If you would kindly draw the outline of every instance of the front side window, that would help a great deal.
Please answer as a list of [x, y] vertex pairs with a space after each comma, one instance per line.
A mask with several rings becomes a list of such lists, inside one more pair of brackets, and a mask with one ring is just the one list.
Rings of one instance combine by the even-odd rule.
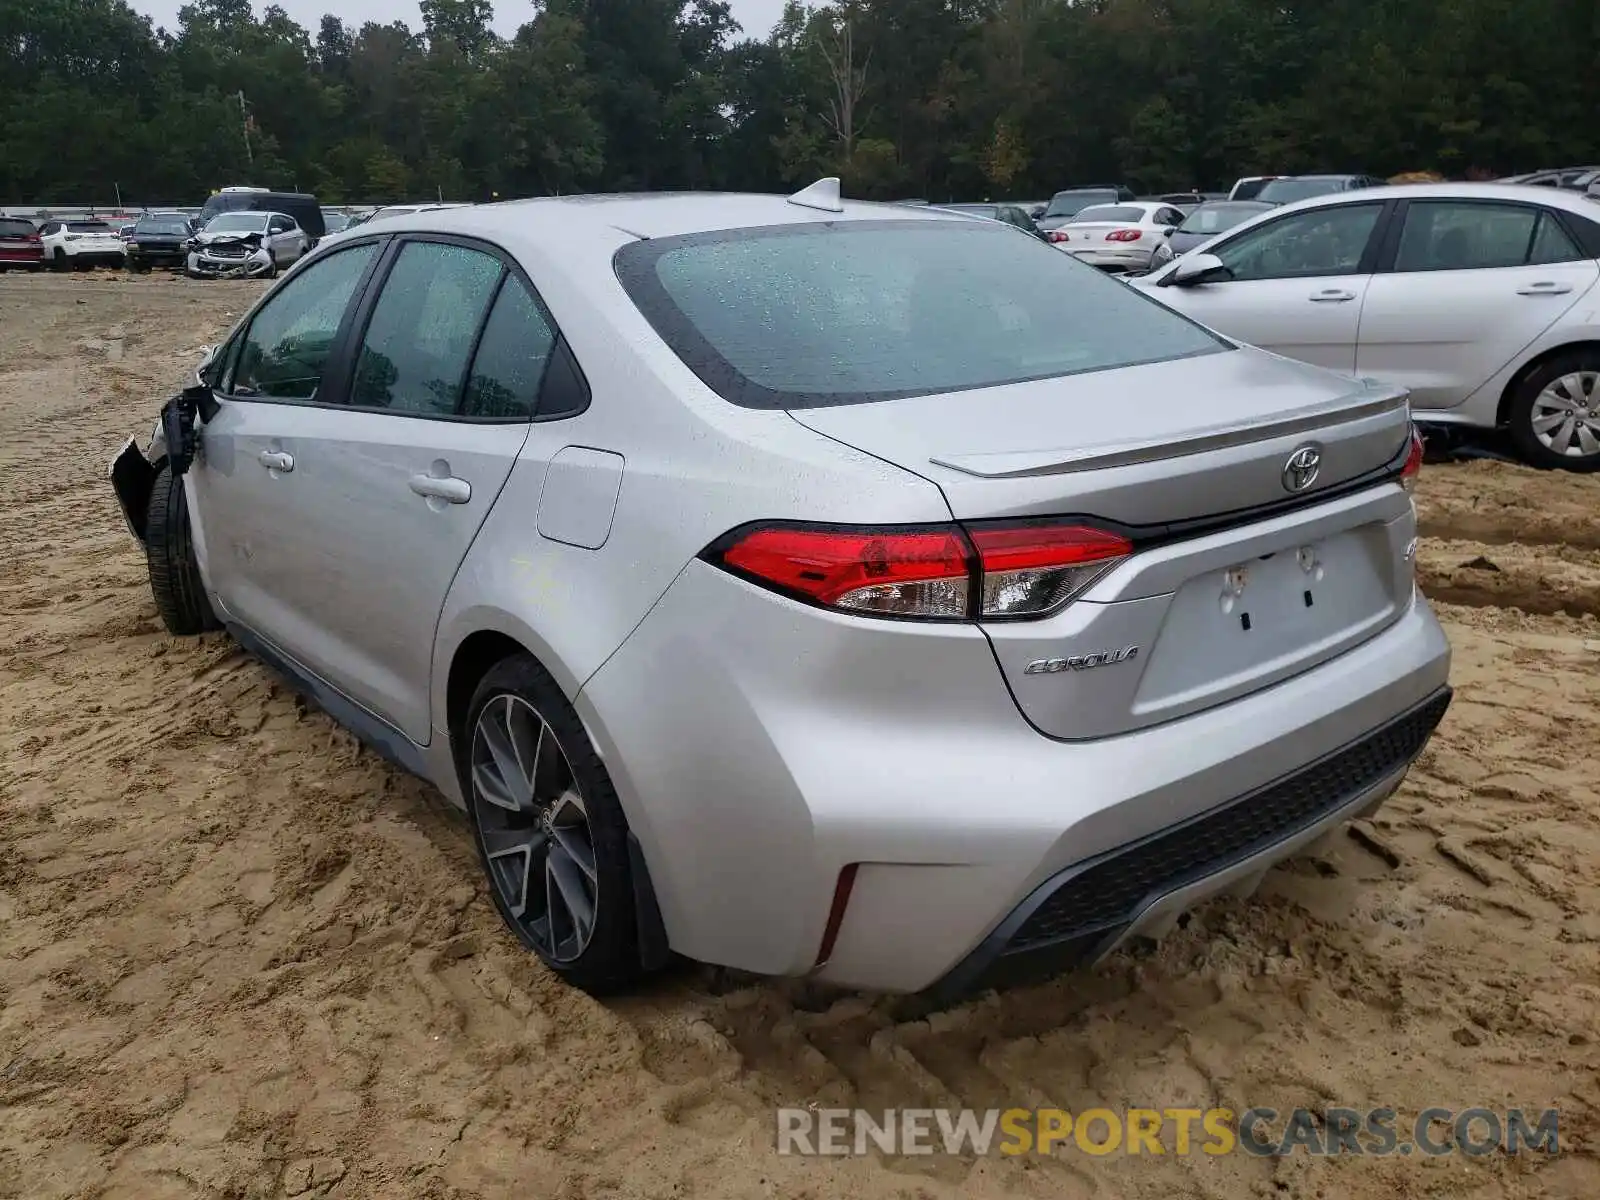
[[1396, 272], [1420, 272], [1500, 268], [1573, 261], [1582, 255], [1555, 219], [1539, 208], [1517, 205], [1439, 201], [1413, 201], [1408, 208], [1394, 266]]
[[283, 284], [253, 317], [236, 361], [224, 382], [224, 389], [237, 397], [258, 397], [307, 401], [316, 399], [333, 345], [348, 306], [378, 246], [371, 243], [338, 251], [304, 268]]
[[1214, 252], [1228, 268], [1234, 280], [1247, 281], [1356, 274], [1383, 207], [1377, 203], [1323, 208], [1296, 213], [1246, 231]]
[[502, 268], [498, 259], [482, 251], [447, 243], [411, 242], [403, 245], [374, 307], [359, 352], [350, 397], [351, 405], [438, 416], [456, 414], [479, 326], [499, 284]]
[[642, 240], [620, 249], [614, 261], [623, 287], [667, 344], [712, 389], [731, 402], [761, 409], [845, 404], [982, 388], [1230, 350], [1202, 328], [1127, 286], [1039, 242], [980, 222], [864, 221], [749, 229]]

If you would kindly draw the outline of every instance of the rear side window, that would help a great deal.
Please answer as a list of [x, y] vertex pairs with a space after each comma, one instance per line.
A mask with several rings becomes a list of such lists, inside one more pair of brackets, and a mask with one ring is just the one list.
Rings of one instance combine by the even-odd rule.
[[497, 258], [476, 249], [446, 243], [411, 242], [404, 245], [386, 279], [363, 338], [351, 390], [350, 405], [437, 416], [456, 414], [479, 329], [500, 281], [502, 266]]
[[1549, 214], [1538, 208], [1505, 204], [1413, 201], [1408, 208], [1394, 266], [1397, 273], [1500, 268], [1571, 261], [1581, 258], [1578, 248]]
[[555, 331], [524, 285], [514, 276], [507, 277], [486, 323], [473, 364], [462, 407], [463, 415], [483, 418], [531, 420], [536, 411], [540, 389], [556, 340]]
[[1230, 348], [1202, 328], [1125, 285], [1038, 242], [986, 223], [870, 221], [739, 230], [636, 241], [617, 252], [617, 275], [638, 307], [677, 355], [722, 397], [749, 408], [791, 408], [846, 404], [988, 387], [1204, 354]]

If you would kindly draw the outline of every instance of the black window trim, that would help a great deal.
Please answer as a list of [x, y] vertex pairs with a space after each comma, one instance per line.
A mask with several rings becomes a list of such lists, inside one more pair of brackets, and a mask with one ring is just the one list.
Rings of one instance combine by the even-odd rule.
[[[536, 286], [512, 254], [486, 239], [450, 233], [423, 231], [404, 231], [388, 235], [391, 241], [353, 310], [355, 327], [348, 345], [343, 346], [335, 395], [348, 396], [354, 373], [357, 354], [386, 281], [405, 245], [418, 242], [459, 246], [488, 254], [499, 262], [502, 272], [481, 315], [463, 375], [457, 409], [466, 402], [466, 389], [489, 320], [508, 276], [516, 276], [555, 335], [540, 380], [535, 410], [531, 417], [497, 417], [455, 413], [410, 412], [383, 406], [359, 406], [340, 401], [319, 402], [348, 411], [401, 418], [484, 425], [528, 425], [573, 418], [587, 411], [593, 397], [588, 381], [565, 336]], [[552, 381], [559, 357], [562, 371], [568, 375], [567, 387], [575, 379], [581, 399], [576, 405], [545, 415], [547, 392], [553, 389]]]
[[[499, 261], [503, 270], [475, 333], [460, 394], [465, 403], [466, 389], [487, 324], [509, 274], [518, 278], [555, 335], [540, 382], [536, 410], [531, 418], [409, 412], [381, 406], [354, 406], [341, 399], [276, 397], [238, 394], [221, 390], [221, 383], [231, 383], [233, 360], [262, 309], [281, 288], [271, 287], [245, 316], [216, 358], [223, 368], [213, 392], [220, 401], [325, 408], [403, 418], [490, 425], [523, 425], [569, 419], [587, 411], [593, 395], [585, 373], [537, 288], [513, 256], [500, 247], [485, 240], [453, 234], [411, 231], [397, 233], [375, 231], [337, 243], [306, 257], [304, 266], [285, 278], [291, 280], [316, 263], [361, 246], [375, 245], [379, 248], [359, 280], [330, 347], [328, 363], [318, 390], [320, 396], [347, 397], [354, 371], [356, 352], [401, 245], [414, 241], [456, 244], [488, 253]], [[579, 401], [544, 416], [547, 394], [559, 386], [579, 395]], [[558, 359], [564, 380], [554, 383]]]
[[[1536, 266], [1556, 266], [1565, 264], [1531, 264], [1526, 262], [1512, 266], [1483, 268], [1447, 268], [1425, 271], [1397, 271], [1395, 267], [1407, 212], [1412, 204], [1448, 204], [1530, 209], [1553, 220], [1584, 257], [1573, 262], [1600, 258], [1600, 224], [1593, 224], [1591, 229], [1582, 228], [1592, 224], [1589, 220], [1534, 201], [1494, 196], [1428, 196], [1408, 197], [1390, 202], [1395, 206], [1384, 234], [1382, 247], [1373, 274], [1445, 274], [1461, 270], [1513, 270]], [[1537, 239], [1539, 225], [1536, 219], [1531, 237]]]
[[1315, 275], [1276, 276], [1268, 279], [1226, 280], [1231, 283], [1277, 282], [1319, 278], [1346, 278], [1376, 273], [1376, 266], [1386, 245], [1396, 206], [1406, 202], [1393, 199], [1383, 200], [1371, 197], [1362, 198], [1356, 193], [1339, 193], [1339, 202], [1322, 204], [1290, 212], [1278, 213], [1270, 219], [1243, 229], [1236, 228], [1216, 235], [1216, 245], [1210, 252], [1214, 254], [1240, 238], [1256, 233], [1279, 223], [1309, 214], [1338, 209], [1379, 206], [1379, 215], [1364, 250], [1354, 269], [1350, 271]]

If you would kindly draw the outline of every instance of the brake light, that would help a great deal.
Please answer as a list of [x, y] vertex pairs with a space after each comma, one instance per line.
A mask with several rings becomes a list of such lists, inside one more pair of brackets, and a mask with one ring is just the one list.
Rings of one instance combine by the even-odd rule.
[[863, 615], [942, 620], [1016, 619], [1041, 617], [1061, 609], [1134, 549], [1128, 538], [1092, 527], [1044, 522], [880, 528], [784, 526], [759, 526], [734, 533], [709, 547], [703, 558], [763, 586], [820, 606]]
[[1052, 230], [1047, 232], [1047, 238], [1050, 242], [1055, 243], [1063, 242], [1069, 240], [1069, 235], [1065, 232], [1058, 230]]
[[958, 618], [966, 615], [970, 585], [967, 545], [954, 528], [938, 527], [920, 530], [837, 530], [798, 528], [764, 528], [743, 536], [722, 554], [723, 565], [828, 607], [887, 615]]
[[1138, 241], [1142, 236], [1142, 231], [1135, 229], [1125, 229], [1110, 231], [1106, 236], [1107, 241], [1124, 243]]
[[969, 532], [979, 555], [981, 573], [980, 615], [984, 617], [1018, 617], [1042, 615], [1062, 607], [1133, 550], [1132, 542], [1121, 536], [1086, 526], [1044, 524], [1018, 527], [975, 527]]
[[1413, 491], [1422, 468], [1425, 450], [1424, 442], [1419, 430], [1414, 425], [1411, 430], [1409, 451], [1401, 473], [1401, 484], [1407, 492]]

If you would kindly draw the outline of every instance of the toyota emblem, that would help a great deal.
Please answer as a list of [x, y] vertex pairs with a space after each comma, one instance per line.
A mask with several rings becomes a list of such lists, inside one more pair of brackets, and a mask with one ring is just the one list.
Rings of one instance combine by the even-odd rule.
[[1311, 487], [1318, 477], [1321, 465], [1321, 451], [1314, 445], [1307, 444], [1297, 448], [1290, 456], [1284, 466], [1281, 477], [1283, 486], [1289, 493], [1300, 493]]

